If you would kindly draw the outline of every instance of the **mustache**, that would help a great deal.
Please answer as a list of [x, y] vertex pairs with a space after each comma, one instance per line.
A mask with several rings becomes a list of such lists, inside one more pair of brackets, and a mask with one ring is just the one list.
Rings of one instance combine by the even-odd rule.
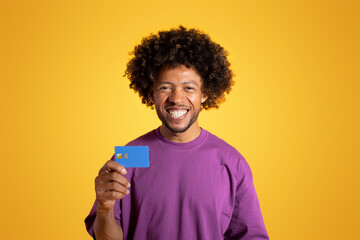
[[180, 104], [170, 103], [172, 104], [168, 104], [164, 107], [166, 108], [173, 107], [186, 108], [190, 108], [190, 107], [184, 104]]

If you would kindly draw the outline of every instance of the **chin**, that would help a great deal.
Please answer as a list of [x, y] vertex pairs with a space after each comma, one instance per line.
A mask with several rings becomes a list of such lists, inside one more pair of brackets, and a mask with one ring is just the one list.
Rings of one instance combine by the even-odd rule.
[[183, 127], [172, 127], [170, 126], [166, 123], [164, 123], [164, 124], [168, 130], [169, 130], [174, 133], [181, 133], [185, 132], [189, 129], [191, 125], [190, 125]]

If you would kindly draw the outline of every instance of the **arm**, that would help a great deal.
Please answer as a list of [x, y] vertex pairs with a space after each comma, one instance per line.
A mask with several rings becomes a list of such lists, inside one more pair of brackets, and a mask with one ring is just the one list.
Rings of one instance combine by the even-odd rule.
[[98, 175], [95, 180], [96, 200], [96, 216], [94, 224], [94, 232], [96, 239], [101, 240], [123, 240], [123, 232], [120, 226], [116, 220], [114, 214], [114, 205], [117, 199], [121, 199], [130, 192], [126, 189], [130, 187], [128, 180], [122, 175], [126, 175], [126, 169], [119, 164], [111, 160], [109, 160], [101, 169]]
[[261, 211], [260, 206], [254, 186], [253, 181], [252, 174], [250, 168], [245, 159], [242, 158], [240, 161], [238, 173], [238, 184], [236, 190], [235, 206], [234, 207], [233, 212], [229, 226], [225, 234], [225, 239], [230, 240], [268, 240], [269, 238], [266, 230]]
[[120, 226], [116, 220], [115, 219], [113, 210], [107, 211], [99, 211], [98, 209], [94, 225], [94, 232], [97, 240], [123, 240], [123, 232]]

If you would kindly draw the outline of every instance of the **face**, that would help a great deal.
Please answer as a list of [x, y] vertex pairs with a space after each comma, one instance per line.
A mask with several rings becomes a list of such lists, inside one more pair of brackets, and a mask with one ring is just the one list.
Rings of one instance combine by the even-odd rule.
[[201, 109], [201, 105], [207, 98], [202, 92], [202, 80], [198, 73], [192, 68], [188, 68], [182, 65], [173, 69], [166, 68], [160, 72], [153, 86], [153, 91], [148, 95], [154, 104], [159, 118], [167, 129], [174, 133], [182, 133], [188, 130], [195, 122], [197, 125], [197, 118]]

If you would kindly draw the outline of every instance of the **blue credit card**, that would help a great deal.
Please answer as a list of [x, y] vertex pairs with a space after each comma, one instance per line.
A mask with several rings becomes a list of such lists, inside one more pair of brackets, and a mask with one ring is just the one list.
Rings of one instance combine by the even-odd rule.
[[147, 146], [115, 146], [115, 161], [125, 167], [148, 167], [150, 166], [149, 157], [149, 147]]

